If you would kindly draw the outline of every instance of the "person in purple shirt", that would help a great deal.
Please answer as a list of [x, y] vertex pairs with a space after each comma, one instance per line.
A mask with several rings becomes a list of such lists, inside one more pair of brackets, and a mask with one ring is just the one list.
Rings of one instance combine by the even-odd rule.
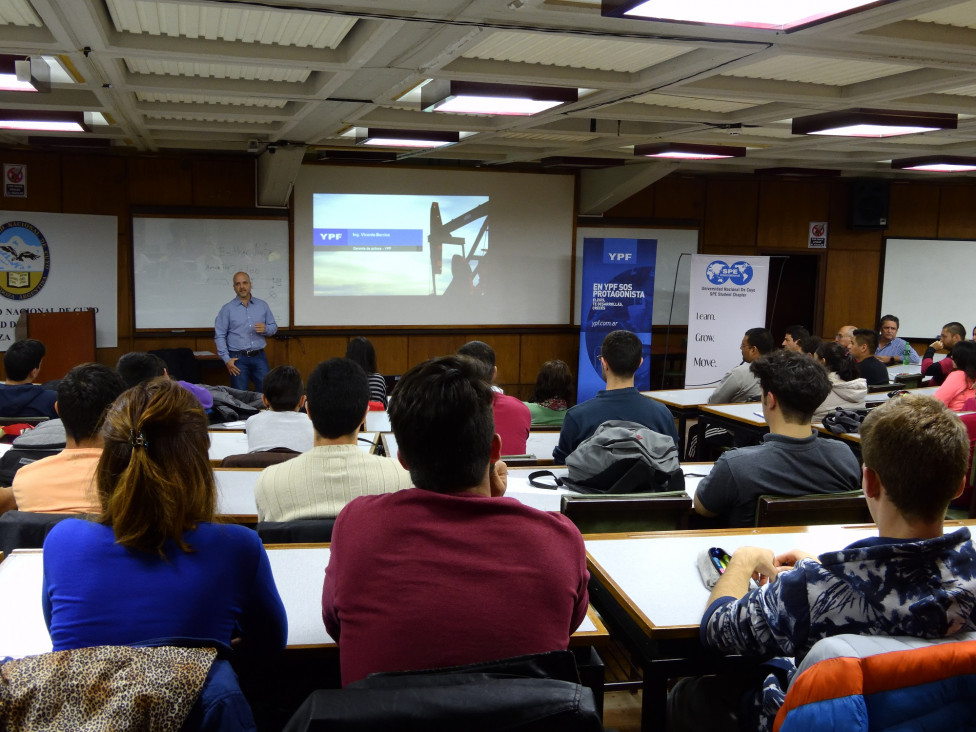
[[215, 320], [215, 343], [218, 355], [224, 363], [231, 378], [231, 388], [247, 391], [250, 382], [254, 384], [254, 391], [262, 392], [263, 377], [270, 371], [265, 351], [266, 336], [273, 336], [277, 331], [277, 324], [267, 303], [251, 295], [251, 281], [247, 272], [238, 272], [234, 275], [233, 286], [237, 296], [221, 308]]

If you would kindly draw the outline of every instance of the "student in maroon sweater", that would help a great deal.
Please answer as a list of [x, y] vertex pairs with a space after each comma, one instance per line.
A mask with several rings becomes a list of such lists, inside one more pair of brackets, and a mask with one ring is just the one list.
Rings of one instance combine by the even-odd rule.
[[498, 459], [500, 443], [492, 418], [492, 391], [470, 359], [451, 356], [425, 362], [402, 376], [389, 412], [402, 463], [409, 469], [416, 488], [385, 495], [359, 497], [345, 507], [336, 520], [322, 598], [323, 621], [330, 635], [339, 642], [343, 686], [374, 672], [427, 669], [567, 648], [570, 635], [584, 619], [588, 602], [584, 545], [576, 527], [561, 514], [540, 511], [505, 496], [506, 468]]

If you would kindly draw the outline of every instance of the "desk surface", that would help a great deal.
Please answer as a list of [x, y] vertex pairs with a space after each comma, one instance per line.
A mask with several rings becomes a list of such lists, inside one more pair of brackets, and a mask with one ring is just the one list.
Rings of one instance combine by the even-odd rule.
[[[553, 450], [558, 443], [560, 431], [544, 430], [531, 430], [527, 439], [526, 453], [534, 455], [539, 459], [551, 461]], [[381, 439], [388, 456], [397, 456], [397, 442], [394, 433], [382, 434]]]
[[669, 407], [682, 408], [692, 408], [707, 404], [709, 398], [717, 387], [642, 391], [641, 394], [664, 404]]
[[[659, 532], [629, 534], [586, 535], [588, 565], [593, 576], [601, 583], [647, 636], [653, 639], [695, 638], [710, 593], [701, 581], [696, 563], [699, 552], [718, 546], [731, 553], [737, 548], [750, 545], [766, 547], [778, 554], [796, 548], [816, 553], [840, 549], [855, 541], [878, 533], [873, 525], [831, 526], [785, 527]], [[976, 521], [946, 522], [946, 532], [953, 531], [963, 524], [973, 525]]]
[[714, 414], [753, 426], [763, 427], [767, 426], [763, 413], [762, 406], [760, 402], [748, 402], [732, 404], [700, 406], [700, 411], [707, 413]]
[[[321, 596], [324, 573], [329, 557], [329, 545], [272, 545], [267, 548], [274, 578], [286, 610], [288, 625], [287, 646], [289, 650], [315, 648], [335, 648], [336, 644], [326, 632], [321, 616]], [[51, 651], [51, 643], [43, 617], [41, 602], [42, 573], [42, 549], [15, 550], [0, 565], [0, 651], [0, 656], [21, 657]], [[605, 641], [609, 633], [591, 607], [587, 616], [571, 640], [571, 645], [592, 645]]]
[[[209, 455], [211, 463], [218, 464], [225, 458], [232, 455], [249, 453], [246, 433], [234, 431], [209, 431], [210, 442]], [[371, 432], [364, 432], [359, 435], [360, 439], [359, 448], [367, 452], [373, 452], [377, 435]]]

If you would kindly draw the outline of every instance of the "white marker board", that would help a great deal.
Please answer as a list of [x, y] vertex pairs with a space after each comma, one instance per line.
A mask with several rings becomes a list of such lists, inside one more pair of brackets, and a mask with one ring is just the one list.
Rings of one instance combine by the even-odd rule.
[[251, 276], [253, 296], [268, 301], [279, 327], [289, 326], [290, 272], [288, 219], [276, 218], [227, 218], [165, 217], [138, 215], [133, 217], [133, 252], [135, 327], [140, 330], [178, 330], [196, 328], [212, 328], [219, 308], [235, 296], [232, 286], [233, 274], [244, 270]]

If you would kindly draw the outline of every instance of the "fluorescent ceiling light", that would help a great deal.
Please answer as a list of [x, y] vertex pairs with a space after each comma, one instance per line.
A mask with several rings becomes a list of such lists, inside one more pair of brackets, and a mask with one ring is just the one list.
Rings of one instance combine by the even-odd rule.
[[58, 112], [23, 110], [0, 110], [0, 129], [51, 132], [90, 132], [89, 128], [85, 125], [83, 113], [79, 112]]
[[895, 169], [945, 173], [966, 172], [976, 171], [976, 157], [936, 155], [895, 160], [891, 161], [891, 167]]
[[437, 148], [458, 142], [461, 134], [457, 132], [441, 131], [406, 130], [367, 128], [366, 137], [359, 140], [357, 144], [384, 147], [427, 148]]
[[524, 116], [533, 115], [568, 102], [578, 101], [578, 89], [538, 86], [528, 86], [445, 80], [432, 80], [421, 88], [421, 108], [426, 111], [490, 115], [505, 115]]
[[46, 92], [50, 90], [50, 75], [47, 63], [42, 58], [30, 59], [20, 56], [0, 55], [0, 91], [27, 92]]
[[850, 109], [795, 118], [792, 121], [792, 133], [856, 137], [870, 137], [875, 138], [896, 136], [947, 129], [955, 129], [957, 125], [957, 114], [868, 109]]
[[603, 16], [630, 18], [787, 31], [795, 30], [845, 14], [884, 4], [894, 0], [740, 0], [733, 2], [726, 0], [602, 0], [601, 12]]
[[654, 143], [634, 146], [634, 155], [638, 156], [682, 160], [711, 160], [746, 156], [746, 147], [682, 143]]

